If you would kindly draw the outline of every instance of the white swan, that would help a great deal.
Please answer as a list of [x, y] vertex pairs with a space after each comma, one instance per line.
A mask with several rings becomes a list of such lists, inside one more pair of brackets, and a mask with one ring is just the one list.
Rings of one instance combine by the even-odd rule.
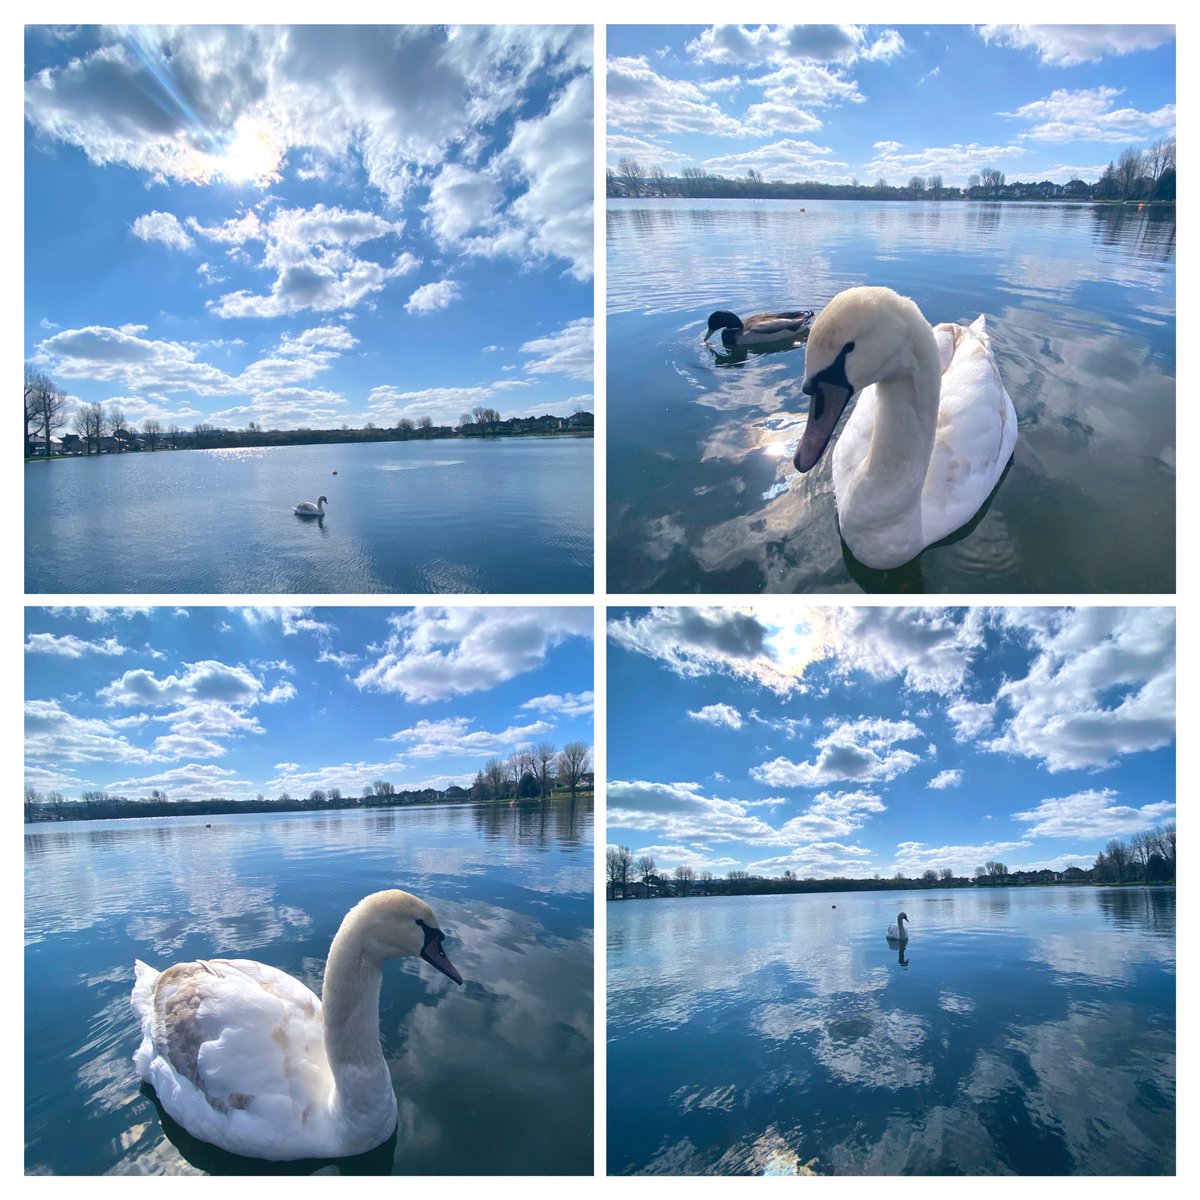
[[886, 936], [887, 940], [901, 942], [907, 941], [908, 937], [908, 932], [905, 926], [905, 922], [909, 920], [906, 913], [899, 912], [897, 918], [897, 922], [889, 925]]
[[152, 1085], [165, 1111], [197, 1138], [233, 1153], [276, 1161], [347, 1156], [371, 1150], [389, 1139], [397, 1122], [397, 1102], [378, 1033], [381, 963], [388, 958], [418, 955], [460, 985], [463, 979], [442, 950], [444, 936], [429, 905], [402, 890], [388, 890], [369, 895], [348, 912], [334, 938], [326, 964], [322, 999], [294, 978], [270, 966], [250, 960], [222, 959], [174, 964], [161, 972], [136, 961], [132, 1005], [144, 1035], [133, 1061], [140, 1077]]
[[298, 503], [293, 510], [295, 514], [305, 516], [319, 516], [324, 515], [324, 505], [328, 502], [326, 497], [321, 495], [316, 504], [310, 501], [306, 501]]
[[1012, 454], [1017, 435], [1016, 415], [993, 358], [983, 315], [971, 325], [943, 324], [931, 328], [913, 301], [883, 287], [855, 287], [838, 294], [814, 321], [807, 343], [804, 392], [812, 397], [807, 424], [794, 458], [796, 469], [806, 473], [820, 458], [850, 397], [861, 393], [834, 450], [832, 471], [841, 536], [855, 557], [875, 570], [897, 567], [969, 522], [988, 498]]

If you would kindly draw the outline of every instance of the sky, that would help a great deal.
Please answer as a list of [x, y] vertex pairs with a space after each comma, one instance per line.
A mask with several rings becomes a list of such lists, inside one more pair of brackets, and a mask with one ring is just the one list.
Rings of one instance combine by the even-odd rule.
[[1176, 133], [1174, 26], [760, 26], [716, 26], [609, 26], [607, 49], [607, 147], [610, 166], [626, 155], [674, 174], [689, 165], [727, 176], [743, 176], [753, 167], [769, 179], [904, 185], [915, 175], [941, 174], [946, 186], [964, 186], [970, 174], [992, 166], [1014, 181], [1094, 181], [1126, 145], [1144, 146]]
[[276, 428], [393, 425], [402, 417], [452, 424], [480, 403], [508, 416], [592, 410], [593, 35], [591, 27], [165, 27], [30, 27], [25, 38], [26, 284], [25, 354], [79, 402], [115, 403], [131, 422]]
[[399, 790], [470, 784], [485, 761], [531, 743], [592, 742], [592, 608], [317, 608], [165, 608], [30, 608], [26, 610], [26, 784], [43, 793], [56, 789], [70, 799], [92, 789], [139, 799], [160, 788], [174, 799], [306, 796], [315, 788], [340, 787], [345, 795], [360, 795], [364, 785], [386, 778]]
[[788, 868], [801, 877], [918, 875], [930, 868], [968, 874], [991, 859], [1015, 869], [1089, 867], [1110, 838], [1127, 836], [1175, 818], [1175, 610], [1151, 607], [1019, 608], [804, 607], [792, 605], [759, 609], [609, 609], [607, 670], [608, 842], [652, 855], [661, 870], [686, 865], [722, 876], [734, 868], [776, 878]]

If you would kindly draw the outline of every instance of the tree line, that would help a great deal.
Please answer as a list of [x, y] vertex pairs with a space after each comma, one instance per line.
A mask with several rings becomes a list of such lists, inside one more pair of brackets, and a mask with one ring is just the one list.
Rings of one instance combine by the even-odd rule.
[[[453, 784], [444, 789], [398, 789], [390, 781], [380, 779], [363, 786], [360, 793], [343, 792], [340, 787], [314, 788], [305, 796], [294, 796], [286, 789], [274, 800], [260, 793], [253, 799], [171, 797], [164, 789], [154, 788], [145, 797], [127, 797], [96, 789], [85, 791], [74, 801], [58, 790], [42, 792], [31, 786], [24, 787], [24, 817], [26, 822], [107, 819], [155, 816], [208, 815], [255, 812], [290, 812], [394, 807], [412, 805], [507, 800], [508, 794], [494, 794], [488, 785], [481, 788], [478, 783], [496, 760], [490, 760], [471, 789]], [[560, 751], [547, 742], [528, 750], [538, 771], [533, 792], [523, 785], [519, 793], [521, 800], [547, 801], [565, 794], [575, 801], [580, 793], [591, 791], [591, 753], [586, 743], [571, 742]], [[525, 765], [524, 750], [515, 756]]]
[[1075, 175], [1064, 185], [1049, 180], [1008, 182], [1004, 172], [992, 166], [970, 174], [965, 187], [947, 186], [941, 173], [914, 174], [904, 183], [893, 185], [882, 175], [872, 184], [853, 179], [849, 183], [767, 180], [759, 170], [751, 167], [743, 177], [729, 177], [697, 167], [684, 167], [678, 175], [670, 175], [659, 165], [644, 167], [635, 157], [625, 156], [606, 171], [606, 194], [611, 197], [908, 200], [1064, 200], [1114, 202], [1174, 202], [1176, 186], [1176, 139], [1163, 138], [1142, 149], [1128, 145], [1093, 184]]
[[339, 429], [264, 429], [259, 421], [251, 420], [244, 429], [227, 429], [204, 420], [189, 429], [148, 416], [138, 429], [117, 403], [73, 404], [63, 388], [45, 374], [26, 363], [24, 386], [25, 399], [24, 456], [51, 455], [53, 440], [69, 427], [73, 430], [62, 439], [64, 447], [87, 456], [102, 453], [194, 449], [264, 447], [280, 445], [444, 439], [466, 437], [502, 437], [569, 434], [591, 435], [595, 417], [577, 404], [570, 418], [551, 415], [503, 418], [494, 407], [479, 405], [461, 415], [457, 425], [436, 425], [430, 416], [399, 417], [393, 426], [381, 426], [369, 421], [359, 429], [344, 423]]
[[1127, 841], [1112, 838], [1089, 869], [1069, 865], [1060, 871], [1047, 868], [1011, 871], [1003, 862], [991, 860], [976, 868], [972, 876], [956, 876], [951, 867], [927, 868], [918, 876], [910, 877], [898, 870], [894, 876], [802, 878], [789, 869], [776, 877], [756, 875], [738, 868], [719, 877], [710, 870], [680, 864], [671, 871], [660, 871], [652, 854], [635, 855], [627, 846], [609, 846], [606, 852], [606, 886], [608, 899], [645, 899], [695, 896], [891, 890], [924, 888], [1042, 886], [1061, 884], [1159, 884], [1175, 882], [1176, 825], [1172, 822], [1134, 835]]

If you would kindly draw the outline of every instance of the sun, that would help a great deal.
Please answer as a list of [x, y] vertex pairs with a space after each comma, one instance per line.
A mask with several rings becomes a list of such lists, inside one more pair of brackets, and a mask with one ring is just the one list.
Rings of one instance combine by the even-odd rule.
[[249, 182], [264, 185], [276, 177], [282, 154], [282, 149], [268, 127], [259, 121], [248, 121], [239, 125], [233, 138], [223, 155], [218, 158], [216, 165], [221, 174], [233, 182]]

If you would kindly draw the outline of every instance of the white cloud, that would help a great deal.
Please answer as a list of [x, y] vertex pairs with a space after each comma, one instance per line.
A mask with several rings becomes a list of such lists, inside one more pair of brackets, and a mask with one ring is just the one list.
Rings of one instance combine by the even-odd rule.
[[593, 317], [575, 319], [553, 334], [523, 342], [520, 348], [522, 355], [537, 356], [536, 360], [526, 364], [525, 369], [530, 375], [559, 374], [590, 382], [593, 376], [594, 326]]
[[873, 859], [872, 852], [867, 848], [835, 842], [813, 842], [795, 848], [783, 855], [750, 862], [746, 866], [751, 873], [770, 876], [781, 875], [784, 870], [790, 870], [799, 878], [861, 877], [870, 869]]
[[607, 64], [607, 119], [609, 128], [646, 133], [699, 133], [711, 136], [740, 136], [745, 132], [741, 123], [728, 115], [695, 84], [689, 81], [669, 79], [653, 69], [645, 57], [610, 57]]
[[659, 831], [670, 840], [712, 843], [739, 841], [778, 843], [782, 840], [768, 823], [748, 813], [746, 805], [735, 801], [706, 797], [700, 794], [698, 785], [691, 783], [660, 783], [641, 781], [610, 781], [607, 792], [607, 819], [610, 826], [645, 831]]
[[175, 249], [190, 249], [195, 242], [175, 215], [171, 213], [156, 210], [136, 218], [130, 228], [134, 236], [146, 241], [156, 241]]
[[815, 761], [799, 763], [780, 757], [750, 769], [752, 778], [775, 787], [816, 787], [839, 781], [889, 781], [920, 763], [920, 757], [911, 751], [891, 748], [896, 742], [910, 740], [920, 735], [919, 729], [909, 721], [896, 722], [879, 719], [862, 719], [838, 725], [814, 744], [819, 752]]
[[[1175, 625], [1173, 608], [1114, 608], [1091, 606], [1055, 613], [1051, 625], [1030, 627], [1029, 636], [1038, 653], [1024, 678], [1006, 681], [1000, 688], [996, 700], [1013, 711], [999, 735], [986, 744], [986, 749], [1038, 759], [1051, 771], [1104, 766], [1118, 757], [1168, 745], [1175, 737]], [[1019, 610], [1008, 616], [1016, 629], [1023, 616]]]
[[972, 845], [947, 845], [932, 847], [918, 841], [906, 841], [897, 845], [894, 863], [888, 868], [889, 872], [898, 870], [911, 877], [920, 875], [926, 869], [938, 870], [949, 866], [958, 876], [972, 876], [977, 867], [990, 860], [1001, 860], [1013, 852], [1028, 848], [1032, 843], [1026, 840], [1002, 841]]
[[948, 769], [940, 772], [931, 779], [927, 786], [931, 789], [940, 790], [949, 787], [956, 787], [960, 785], [964, 777], [964, 772], [960, 769]]
[[257, 790], [253, 783], [238, 778], [238, 771], [210, 765], [188, 764], [152, 775], [110, 781], [106, 786], [109, 790], [120, 793], [140, 792], [161, 789], [174, 798], [203, 798], [214, 797], [236, 799], [251, 796]]
[[106, 721], [94, 718], [78, 717], [61, 707], [57, 700], [28, 700], [25, 705], [25, 755], [30, 762], [53, 764], [110, 761], [146, 763], [156, 760], [150, 751], [132, 744]]
[[1083, 790], [1067, 796], [1043, 800], [1033, 809], [1012, 814], [1014, 820], [1030, 823], [1026, 833], [1030, 837], [1078, 837], [1091, 839], [1132, 834], [1168, 819], [1175, 809], [1174, 801], [1166, 800], [1135, 807], [1116, 803], [1117, 793], [1112, 788]]
[[442, 280], [425, 284], [415, 290], [405, 305], [405, 310], [414, 315], [422, 316], [446, 308], [462, 295], [458, 283], [452, 280]]
[[253, 625], [273, 624], [277, 626], [284, 636], [293, 636], [301, 632], [314, 634], [318, 637], [326, 636], [336, 631], [336, 626], [330, 622], [317, 619], [312, 607], [279, 605], [241, 607], [237, 610], [247, 623]]
[[329, 662], [343, 669], [352, 665], [360, 660], [360, 655], [350, 652], [336, 652], [328, 650], [322, 650], [319, 654], [316, 661], [320, 663]]
[[688, 710], [688, 716], [697, 721], [720, 727], [724, 727], [736, 730], [743, 727], [743, 717], [736, 707], [722, 703], [717, 703], [704, 706], [698, 710]]
[[245, 667], [227, 665], [213, 659], [186, 665], [179, 676], [173, 674], [161, 679], [147, 669], [135, 669], [127, 671], [98, 692], [98, 697], [110, 706], [159, 706], [200, 702], [240, 705], [253, 705], [265, 696], [264, 683]]
[[569, 717], [586, 715], [594, 712], [594, 693], [590, 690], [577, 693], [567, 693], [563, 694], [551, 693], [535, 697], [523, 703], [520, 708], [553, 714], [561, 714]]
[[533, 608], [427, 608], [416, 609], [391, 621], [393, 629], [378, 659], [359, 673], [354, 682], [359, 689], [401, 693], [412, 702], [423, 703], [487, 689], [541, 665], [550, 649], [575, 636], [591, 637], [593, 612], [587, 607]]
[[71, 658], [79, 658], [88, 653], [110, 656], [120, 656], [131, 652], [114, 637], [93, 641], [89, 641], [69, 634], [60, 636], [49, 633], [34, 633], [28, 635], [25, 644], [25, 652], [52, 655]]
[[1057, 89], [1047, 98], [1023, 104], [1014, 111], [997, 114], [1032, 122], [1031, 126], [1021, 137], [1040, 142], [1098, 141], [1119, 144], [1175, 131], [1176, 106], [1169, 103], [1150, 113], [1129, 107], [1113, 108], [1114, 101], [1123, 93], [1123, 89], [1102, 85], [1091, 89], [1075, 90]]
[[904, 41], [896, 30], [886, 29], [871, 42], [865, 27], [853, 25], [787, 25], [750, 27], [742, 25], [713, 25], [687, 45], [687, 50], [694, 59], [711, 63], [756, 65], [801, 60], [849, 65], [861, 59], [884, 60], [903, 52]]
[[991, 727], [996, 713], [996, 703], [981, 703], [960, 699], [947, 706], [946, 716], [955, 725], [955, 740], [961, 742], [967, 742], [976, 738]]
[[1080, 25], [982, 25], [976, 30], [985, 41], [1020, 49], [1033, 49], [1043, 63], [1056, 66], [1070, 66], [1098, 62], [1109, 56], [1118, 56], [1159, 47], [1174, 41], [1175, 27], [1170, 25]]
[[414, 726], [397, 732], [387, 739], [407, 744], [406, 755], [417, 760], [453, 756], [480, 755], [511, 752], [521, 745], [554, 729], [553, 724], [540, 720], [524, 726], [512, 726], [500, 731], [489, 731], [470, 728], [473, 718], [460, 716], [433, 721], [421, 720]]

